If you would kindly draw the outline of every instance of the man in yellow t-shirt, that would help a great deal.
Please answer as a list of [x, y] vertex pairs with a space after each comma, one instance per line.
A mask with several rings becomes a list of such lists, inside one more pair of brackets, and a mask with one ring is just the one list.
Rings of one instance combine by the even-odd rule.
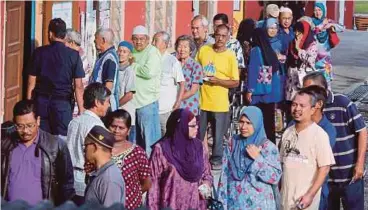
[[227, 49], [226, 44], [230, 36], [230, 30], [228, 26], [223, 24], [218, 26], [214, 34], [215, 40], [215, 44], [201, 47], [195, 59], [203, 66], [204, 83], [201, 88], [200, 93], [200, 106], [201, 110], [200, 117], [200, 137], [203, 141], [204, 139], [208, 123], [211, 123], [213, 140], [212, 153], [210, 160], [213, 170], [221, 169], [221, 165], [223, 149], [223, 137], [228, 127], [229, 115], [229, 103], [228, 94], [229, 88], [234, 88], [238, 86], [239, 82], [239, 78], [238, 65], [235, 54], [230, 50]]

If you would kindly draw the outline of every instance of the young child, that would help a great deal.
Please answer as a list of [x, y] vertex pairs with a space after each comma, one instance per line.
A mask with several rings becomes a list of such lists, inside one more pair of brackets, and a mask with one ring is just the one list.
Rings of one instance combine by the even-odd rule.
[[135, 143], [136, 138], [135, 127], [135, 108], [132, 102], [133, 96], [135, 93], [135, 73], [131, 65], [134, 59], [132, 55], [133, 48], [132, 44], [126, 41], [123, 41], [119, 43], [117, 52], [119, 57], [119, 88], [120, 94], [119, 105], [119, 109], [124, 109], [130, 113], [132, 121], [131, 123], [131, 127], [129, 135], [129, 141]]

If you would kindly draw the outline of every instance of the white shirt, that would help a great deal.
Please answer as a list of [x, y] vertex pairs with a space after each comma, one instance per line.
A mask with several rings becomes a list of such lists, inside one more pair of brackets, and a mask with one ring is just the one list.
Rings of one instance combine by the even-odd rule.
[[184, 78], [181, 65], [177, 58], [166, 51], [162, 57], [162, 67], [160, 91], [159, 106], [159, 114], [163, 114], [169, 112], [171, 112], [176, 100], [179, 88], [178, 85], [179, 82], [185, 82]]
[[[135, 74], [134, 69], [130, 66], [119, 66], [119, 90], [120, 94], [119, 97], [119, 101], [126, 93], [130, 92], [134, 92], [134, 94], [136, 90], [135, 83]], [[135, 125], [135, 114], [136, 110], [132, 99], [125, 104], [124, 105], [119, 107], [119, 109], [123, 109], [130, 113], [131, 119], [131, 125]]]
[[70, 152], [71, 160], [73, 165], [74, 177], [74, 187], [76, 191], [76, 194], [80, 196], [84, 196], [84, 192], [86, 187], [85, 182], [85, 178], [84, 165], [85, 161], [83, 148], [86, 136], [94, 126], [99, 125], [97, 126], [105, 127], [103, 123], [99, 117], [92, 111], [86, 110], [83, 114], [73, 119], [70, 123], [68, 127], [67, 138], [66, 142], [68, 148]]

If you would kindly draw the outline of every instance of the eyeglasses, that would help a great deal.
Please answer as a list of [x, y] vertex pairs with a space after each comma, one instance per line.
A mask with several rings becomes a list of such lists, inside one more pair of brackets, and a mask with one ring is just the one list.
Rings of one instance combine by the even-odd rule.
[[15, 124], [16, 130], [18, 131], [22, 131], [26, 129], [32, 129], [37, 125], [36, 121], [35, 123], [27, 124]]

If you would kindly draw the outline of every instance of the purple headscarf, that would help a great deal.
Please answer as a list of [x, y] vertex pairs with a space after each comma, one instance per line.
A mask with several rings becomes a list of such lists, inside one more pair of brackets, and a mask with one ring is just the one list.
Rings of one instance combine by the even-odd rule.
[[197, 138], [189, 138], [189, 130], [188, 123], [195, 117], [189, 110], [179, 109], [172, 112], [167, 122], [167, 131], [165, 135], [160, 142], [165, 157], [170, 163], [174, 165], [180, 176], [185, 180], [189, 182], [198, 182], [201, 178], [204, 171], [203, 149], [202, 142]]

